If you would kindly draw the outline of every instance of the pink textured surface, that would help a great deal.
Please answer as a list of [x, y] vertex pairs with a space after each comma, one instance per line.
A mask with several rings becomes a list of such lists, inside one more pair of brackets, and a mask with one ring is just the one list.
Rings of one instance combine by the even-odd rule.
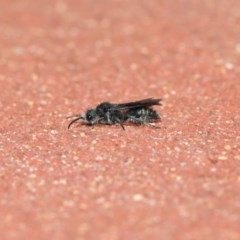
[[[227, 240], [240, 239], [240, 68], [240, 0], [177, 1], [169, 0], [104, 0], [100, 1], [86, 0], [52, 1], [34, 0], [7, 1], [1, 0], [0, 5], [0, 88], [1, 121], [0, 132], [0, 225], [1, 239], [56, 239], [60, 240], [89, 239], [175, 239], [222, 239]], [[93, 128], [79, 125], [68, 130], [66, 116], [81, 112], [103, 101], [124, 102], [148, 97], [164, 98], [163, 107], [157, 108], [162, 114], [161, 130], [145, 127], [127, 126], [125, 132], [118, 126], [97, 126]]]

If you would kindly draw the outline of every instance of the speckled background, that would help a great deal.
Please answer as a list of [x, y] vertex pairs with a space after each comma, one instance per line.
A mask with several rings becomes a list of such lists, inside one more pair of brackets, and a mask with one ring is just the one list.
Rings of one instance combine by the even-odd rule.
[[[29, 0], [10, 1], [0, 0], [0, 122], [0, 226], [1, 240], [19, 239], [60, 240], [95, 239], [102, 240], [129, 239], [200, 240], [204, 239], [239, 240], [240, 236], [240, 52], [240, 0], [206, 0], [202, 1], [180, 0], [67, 0], [63, 1]], [[155, 107], [162, 114], [162, 122], [157, 124], [161, 129], [128, 125], [125, 132], [118, 126], [97, 126], [93, 128], [77, 124], [69, 130], [67, 116], [81, 112], [103, 101], [122, 102], [137, 100], [149, 97], [163, 97], [163, 107]]]

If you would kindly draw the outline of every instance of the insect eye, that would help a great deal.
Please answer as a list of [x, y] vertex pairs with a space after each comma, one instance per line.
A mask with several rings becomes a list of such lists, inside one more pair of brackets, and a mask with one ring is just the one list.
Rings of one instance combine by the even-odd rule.
[[86, 117], [88, 121], [93, 119], [92, 118], [92, 117], [89, 113]]
[[87, 121], [92, 121], [93, 119], [93, 113], [94, 112], [90, 111], [88, 113], [87, 111], [86, 118]]
[[91, 121], [93, 118], [91, 114], [87, 114], [86, 119], [89, 121]]

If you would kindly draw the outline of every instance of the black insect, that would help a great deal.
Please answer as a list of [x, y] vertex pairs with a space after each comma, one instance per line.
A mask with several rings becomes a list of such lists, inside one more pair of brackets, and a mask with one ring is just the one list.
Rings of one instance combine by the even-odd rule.
[[129, 122], [136, 124], [145, 124], [151, 126], [154, 126], [150, 124], [160, 119], [160, 116], [154, 109], [150, 108], [154, 105], [161, 105], [161, 99], [148, 98], [138, 101], [119, 104], [110, 103], [108, 102], [104, 102], [96, 106], [95, 108], [87, 110], [83, 115], [79, 115], [69, 116], [75, 118], [69, 123], [68, 128], [70, 128], [72, 124], [79, 120], [82, 120], [84, 124], [88, 125], [103, 124], [109, 125], [116, 124], [120, 124], [124, 131], [124, 123]]

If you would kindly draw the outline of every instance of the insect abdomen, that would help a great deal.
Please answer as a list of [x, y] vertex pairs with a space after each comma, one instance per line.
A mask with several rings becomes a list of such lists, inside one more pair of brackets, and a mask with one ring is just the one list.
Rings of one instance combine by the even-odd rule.
[[141, 124], [154, 122], [160, 118], [159, 114], [154, 110], [150, 108], [141, 108], [137, 109], [129, 110], [127, 113], [127, 118], [126, 120], [131, 122]]

